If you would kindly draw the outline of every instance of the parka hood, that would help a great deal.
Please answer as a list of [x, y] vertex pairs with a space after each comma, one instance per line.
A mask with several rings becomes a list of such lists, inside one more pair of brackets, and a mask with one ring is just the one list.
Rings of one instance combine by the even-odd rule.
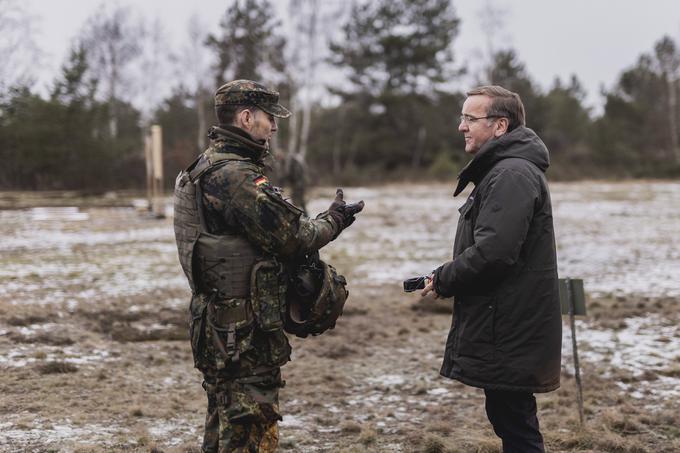
[[458, 183], [453, 196], [457, 195], [471, 182], [477, 184], [496, 163], [506, 158], [521, 158], [533, 163], [543, 172], [547, 170], [550, 164], [549, 152], [546, 146], [533, 130], [523, 126], [519, 126], [514, 130], [499, 137], [488, 141], [461, 171], [458, 177]]

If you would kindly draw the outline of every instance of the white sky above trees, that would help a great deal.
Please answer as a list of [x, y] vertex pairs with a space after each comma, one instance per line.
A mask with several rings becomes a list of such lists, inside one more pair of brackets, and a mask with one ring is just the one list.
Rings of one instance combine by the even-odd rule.
[[[575, 73], [588, 92], [587, 102], [597, 111], [601, 110], [602, 99], [599, 93], [602, 86], [611, 88], [621, 71], [633, 65], [641, 53], [651, 51], [655, 42], [666, 33], [680, 44], [680, 0], [647, 0], [643, 2], [630, 0], [483, 0], [454, 1], [454, 6], [461, 21], [460, 31], [454, 45], [457, 64], [465, 64], [473, 75], [480, 68], [482, 59], [490, 47], [497, 49], [513, 47], [533, 78], [546, 91], [557, 76], [565, 80]], [[36, 69], [39, 87], [43, 90], [53, 81], [68, 53], [70, 45], [82, 29], [84, 22], [99, 7], [99, 2], [91, 0], [27, 0], [21, 4], [36, 20], [34, 41], [42, 52], [41, 65]], [[151, 24], [157, 17], [166, 34], [171, 48], [177, 51], [188, 41], [188, 19], [195, 13], [210, 31], [216, 31], [225, 8], [231, 2], [214, 0], [187, 1], [181, 0], [119, 0], [118, 4], [134, 6]], [[352, 2], [335, 0], [319, 0], [325, 8], [336, 10]], [[172, 88], [183, 75], [175, 70], [169, 77], [175, 80], [158, 81]], [[285, 14], [287, 1], [271, 0], [277, 10]], [[464, 89], [475, 83], [469, 75], [457, 88]], [[482, 10], [494, 11], [482, 19]], [[332, 74], [323, 73], [327, 80]]]

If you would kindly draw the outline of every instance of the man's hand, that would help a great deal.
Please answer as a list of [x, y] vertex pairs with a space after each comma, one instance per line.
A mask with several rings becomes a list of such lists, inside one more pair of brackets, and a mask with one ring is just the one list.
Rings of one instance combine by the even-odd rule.
[[356, 203], [346, 204], [343, 209], [344, 215], [344, 219], [345, 223], [344, 228], [346, 228], [352, 224], [355, 220], [355, 215], [363, 210], [365, 204], [362, 200]]
[[339, 235], [340, 232], [352, 224], [355, 220], [355, 215], [363, 210], [365, 205], [363, 200], [356, 203], [348, 204], [344, 201], [344, 194], [342, 189], [338, 188], [336, 191], [336, 197], [329, 207], [327, 212], [329, 217], [333, 219], [338, 226], [338, 231], [335, 236]]
[[433, 276], [429, 276], [426, 281], [426, 285], [422, 292], [421, 293], [421, 298], [427, 296], [431, 291], [434, 295], [435, 300], [436, 299], [440, 298], [439, 294], [437, 294], [435, 289], [434, 288], [434, 283]]
[[328, 209], [329, 212], [338, 211], [338, 212], [346, 206], [346, 202], [344, 200], [344, 194], [342, 189], [338, 188], [336, 191], [336, 196], [332, 203], [331, 204]]

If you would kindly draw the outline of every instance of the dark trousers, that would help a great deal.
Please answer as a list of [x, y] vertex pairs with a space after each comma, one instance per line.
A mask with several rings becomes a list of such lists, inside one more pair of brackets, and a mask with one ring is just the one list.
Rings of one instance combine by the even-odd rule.
[[503, 447], [503, 453], [545, 453], [543, 438], [539, 430], [536, 401], [533, 393], [507, 391], [489, 390], [485, 389], [486, 401], [485, 405], [487, 416], [497, 436], [501, 438]]

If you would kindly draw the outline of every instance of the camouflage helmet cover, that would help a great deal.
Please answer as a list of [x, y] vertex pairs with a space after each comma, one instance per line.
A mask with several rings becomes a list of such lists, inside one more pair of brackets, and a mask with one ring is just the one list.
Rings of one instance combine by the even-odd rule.
[[270, 89], [259, 83], [249, 80], [239, 79], [227, 83], [221, 86], [216, 92], [214, 98], [216, 107], [222, 105], [250, 105], [255, 106], [272, 115], [281, 118], [286, 118], [291, 115], [290, 111], [278, 103], [279, 99], [279, 94], [277, 91]]
[[338, 275], [334, 267], [319, 259], [315, 263], [302, 265], [296, 271], [288, 288], [286, 296], [286, 312], [284, 322], [284, 330], [299, 337], [305, 338], [309, 335], [317, 335], [334, 328], [337, 320], [341, 315], [349, 293], [346, 288], [347, 283], [343, 275]]

